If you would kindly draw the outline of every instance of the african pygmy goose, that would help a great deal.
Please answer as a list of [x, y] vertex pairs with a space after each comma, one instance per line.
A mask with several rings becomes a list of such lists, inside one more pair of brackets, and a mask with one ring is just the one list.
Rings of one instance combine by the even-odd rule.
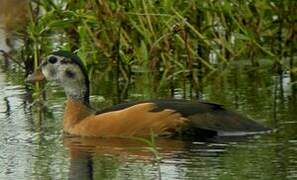
[[44, 79], [56, 82], [63, 87], [67, 97], [67, 101], [64, 116], [64, 131], [69, 134], [73, 135], [93, 137], [107, 137], [114, 136], [118, 137], [127, 136], [146, 136], [153, 133], [160, 136], [165, 135], [169, 136], [182, 137], [189, 136], [193, 138], [210, 137], [226, 133], [248, 132], [260, 132], [270, 130], [258, 123], [233, 111], [227, 110], [221, 105], [212, 103], [182, 100], [148, 100], [125, 103], [116, 105], [96, 112], [90, 107], [89, 100], [89, 81], [87, 72], [80, 58], [72, 53], [65, 51], [56, 51], [44, 59], [37, 71], [27, 77], [27, 81], [40, 81]]

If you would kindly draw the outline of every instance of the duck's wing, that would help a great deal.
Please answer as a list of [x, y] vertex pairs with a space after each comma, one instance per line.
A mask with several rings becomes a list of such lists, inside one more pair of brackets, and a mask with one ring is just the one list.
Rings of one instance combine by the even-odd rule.
[[161, 111], [154, 112], [155, 107], [155, 103], [140, 103], [133, 106], [128, 107], [120, 110], [116, 110], [86, 117], [86, 118], [78, 123], [74, 126], [69, 129], [69, 133], [81, 136], [107, 137], [114, 136], [149, 136], [153, 132], [158, 135], [173, 135], [186, 124], [188, 120], [179, 113], [173, 110], [169, 109], [165, 109]]
[[177, 100], [161, 100], [141, 101], [131, 102], [119, 104], [102, 110], [97, 113], [102, 113], [107, 112], [124, 109], [132, 106], [137, 104], [146, 103], [151, 103], [155, 104], [155, 109], [151, 110], [156, 112], [161, 111], [165, 109], [171, 109], [181, 114], [185, 118], [189, 119], [189, 127], [194, 128], [213, 131], [218, 132], [253, 132], [266, 131], [270, 129], [254, 121], [249, 118], [232, 111], [226, 109], [221, 105], [212, 103], [195, 101]]
[[165, 109], [171, 109], [179, 112], [185, 117], [195, 114], [199, 113], [203, 113], [208, 111], [211, 109], [215, 110], [217, 109], [221, 109], [222, 105], [212, 103], [204, 102], [199, 102], [183, 100], [173, 99], [167, 99], [165, 100], [151, 100], [133, 101], [122, 103], [105, 108], [96, 112], [96, 114], [99, 114], [114, 111], [121, 110], [138, 104], [145, 103], [152, 103], [155, 105], [155, 109], [152, 111], [161, 111]]

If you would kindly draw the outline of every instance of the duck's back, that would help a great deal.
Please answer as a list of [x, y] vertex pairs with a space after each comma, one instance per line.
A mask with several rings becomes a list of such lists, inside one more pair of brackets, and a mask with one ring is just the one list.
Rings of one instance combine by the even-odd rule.
[[226, 133], [249, 132], [253, 132], [266, 131], [270, 129], [250, 119], [235, 112], [225, 109], [222, 105], [211, 103], [195, 101], [191, 101], [170, 99], [171, 100], [154, 100], [138, 101], [119, 104], [102, 110], [97, 112], [96, 114], [120, 110], [139, 104], [144, 103], [151, 103], [155, 104], [155, 109], [154, 107], [153, 112], [157, 112], [161, 111], [165, 109], [171, 109], [181, 114], [181, 115], [189, 120], [188, 124], [181, 133], [187, 135], [203, 136], [205, 137], [217, 135], [219, 133]]

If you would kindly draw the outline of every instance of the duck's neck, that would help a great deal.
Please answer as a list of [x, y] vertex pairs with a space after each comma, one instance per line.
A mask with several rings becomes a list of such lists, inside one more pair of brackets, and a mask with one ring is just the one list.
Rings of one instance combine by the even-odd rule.
[[67, 97], [73, 99], [73, 100], [83, 102], [83, 103], [88, 105], [89, 103], [89, 81], [87, 75], [83, 75], [82, 78], [78, 78], [77, 80], [73, 81], [61, 81], [60, 83], [62, 87], [63, 87]]
[[93, 113], [92, 109], [90, 108], [88, 104], [87, 104], [82, 101], [77, 100], [73, 99], [70, 97], [68, 97], [64, 114], [64, 130], [67, 132], [75, 125], [85, 118]]

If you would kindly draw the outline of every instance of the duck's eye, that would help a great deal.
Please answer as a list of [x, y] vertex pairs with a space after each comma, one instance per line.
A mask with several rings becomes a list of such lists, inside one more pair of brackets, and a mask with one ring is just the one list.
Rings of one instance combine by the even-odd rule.
[[57, 58], [55, 56], [51, 56], [50, 58], [49, 56], [48, 63], [49, 61], [52, 65], [53, 64], [57, 62]]

